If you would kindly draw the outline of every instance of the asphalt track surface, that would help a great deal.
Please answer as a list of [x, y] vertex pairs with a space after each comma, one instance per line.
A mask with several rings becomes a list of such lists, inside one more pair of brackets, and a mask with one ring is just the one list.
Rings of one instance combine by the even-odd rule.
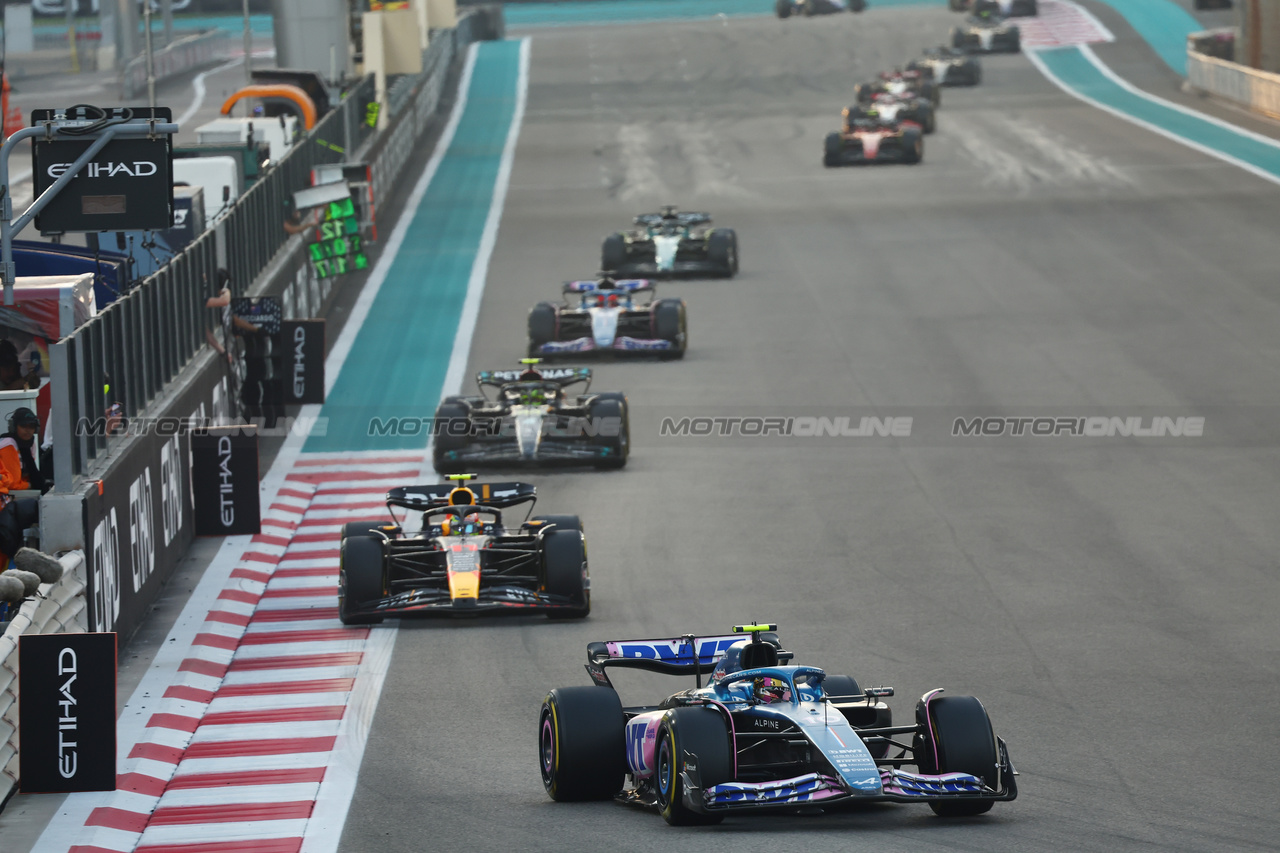
[[[600, 364], [596, 388], [626, 390], [633, 404], [633, 456], [625, 471], [523, 474], [540, 486], [540, 509], [584, 515], [592, 564], [593, 616], [577, 625], [533, 620], [403, 621], [340, 846], [343, 851], [760, 849], [1274, 850], [1280, 695], [1276, 664], [1277, 451], [1272, 413], [1279, 389], [1274, 185], [1100, 112], [1060, 92], [1021, 57], [987, 58], [982, 88], [948, 91], [922, 166], [823, 170], [819, 149], [858, 80], [939, 40], [955, 18], [940, 8], [799, 20], [750, 19], [536, 31], [526, 114], [468, 369], [508, 366], [522, 354], [527, 307], [556, 294], [559, 281], [593, 274], [603, 235], [662, 202], [709, 210], [740, 233], [743, 272], [737, 279], [662, 285], [689, 304], [691, 346], [684, 361]], [[891, 706], [905, 722], [921, 692], [937, 686], [983, 699], [1020, 772], [1021, 799], [974, 820], [941, 821], [923, 807], [885, 806], [814, 816], [733, 817], [715, 829], [673, 830], [654, 815], [610, 803], [557, 805], [542, 792], [534, 750], [537, 707], [550, 686], [588, 683], [581, 666], [587, 641], [720, 631], [748, 619], [775, 621], [798, 660], [899, 690]], [[961, 410], [1085, 416], [1156, 411], [1206, 416], [1205, 439], [969, 440], [660, 438], [662, 415], [912, 414], [922, 433]], [[623, 698], [635, 702], [688, 686], [670, 679]]]

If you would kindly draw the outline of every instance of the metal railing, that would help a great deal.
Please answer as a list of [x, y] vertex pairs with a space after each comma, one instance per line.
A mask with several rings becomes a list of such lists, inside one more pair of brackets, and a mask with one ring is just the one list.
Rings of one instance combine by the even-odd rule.
[[0, 638], [0, 802], [4, 801], [18, 784], [19, 719], [18, 642], [20, 636], [26, 634], [76, 633], [86, 631], [84, 616], [86, 609], [83, 552], [73, 551], [61, 557], [63, 576], [57, 583], [40, 585], [38, 597], [25, 601]]
[[375, 131], [365, 121], [367, 103], [375, 96], [371, 76], [360, 83], [233, 206], [223, 218], [158, 271], [51, 348], [51, 379], [56, 387], [69, 389], [65, 416], [56, 405], [55, 453], [70, 452], [68, 471], [73, 476], [84, 475], [113, 439], [100, 432], [74, 429], [84, 419], [91, 423], [105, 417], [110, 404], [119, 403], [126, 419], [140, 414], [204, 347], [215, 316], [204, 306], [217, 281], [219, 239], [223, 242], [233, 295], [243, 294], [291, 236], [282, 228], [291, 194], [310, 185], [310, 169], [319, 164], [340, 162]]
[[[153, 65], [155, 81], [159, 82], [193, 68], [227, 58], [231, 55], [231, 36], [226, 31], [213, 30], [183, 37], [153, 53]], [[147, 89], [146, 55], [133, 58], [120, 72], [120, 96], [127, 100], [140, 93], [145, 94]]]

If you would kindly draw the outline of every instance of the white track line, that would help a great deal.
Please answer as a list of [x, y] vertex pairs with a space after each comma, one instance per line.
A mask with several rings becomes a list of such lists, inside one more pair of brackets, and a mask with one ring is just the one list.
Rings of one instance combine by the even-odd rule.
[[[1184, 137], [1164, 128], [1124, 112], [1092, 98], [1072, 88], [1050, 71], [1033, 49], [1024, 53], [1028, 58], [1047, 79], [1073, 97], [1123, 120], [1146, 129], [1170, 140], [1209, 156], [1234, 165], [1275, 184], [1280, 184], [1280, 176], [1226, 153]], [[1117, 75], [1099, 59], [1087, 45], [1080, 45], [1076, 48], [1108, 79], [1132, 94], [1156, 104], [1217, 126], [1236, 134], [1279, 149], [1280, 143], [1270, 138], [1166, 100], [1137, 88]]]

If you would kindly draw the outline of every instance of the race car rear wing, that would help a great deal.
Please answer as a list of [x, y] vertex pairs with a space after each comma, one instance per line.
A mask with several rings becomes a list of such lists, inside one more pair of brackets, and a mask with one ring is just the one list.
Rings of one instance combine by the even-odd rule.
[[671, 217], [658, 213], [653, 213], [637, 215], [633, 220], [635, 224], [647, 226], [654, 225], [659, 225], [674, 218], [677, 223], [683, 226], [689, 226], [709, 223], [713, 220], [709, 212], [680, 212]]
[[[481, 371], [476, 374], [476, 382], [482, 389], [486, 387], [500, 388], [508, 384], [523, 381], [535, 381], [555, 383], [563, 387], [583, 382], [590, 383], [592, 372], [589, 368], [581, 367], [539, 368], [535, 371], [523, 369], [497, 370]], [[521, 379], [527, 373], [536, 373], [540, 376]]]
[[653, 282], [646, 279], [618, 279], [613, 282], [613, 287], [601, 287], [600, 282], [593, 280], [570, 281], [565, 283], [563, 287], [563, 293], [588, 293], [616, 291], [635, 293], [654, 290]]
[[424, 511], [450, 505], [481, 505], [500, 509], [536, 501], [536, 486], [515, 481], [494, 483], [453, 483], [403, 486], [389, 490], [386, 495], [386, 505], [417, 511]]
[[[599, 685], [610, 686], [605, 669], [611, 667], [633, 668], [670, 675], [697, 675], [709, 673], [731, 645], [745, 638], [740, 634], [703, 637], [688, 635], [684, 637], [596, 642], [588, 644], [588, 672]], [[793, 653], [782, 650], [776, 633], [766, 632], [760, 634], [760, 640], [776, 646], [779, 662], [791, 661]]]

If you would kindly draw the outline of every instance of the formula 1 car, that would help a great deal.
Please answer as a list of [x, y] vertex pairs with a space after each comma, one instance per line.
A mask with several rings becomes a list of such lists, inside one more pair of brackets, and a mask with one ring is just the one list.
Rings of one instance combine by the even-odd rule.
[[[934, 104], [927, 99], [914, 97], [902, 97], [885, 93], [880, 93], [872, 96], [871, 106], [876, 110], [883, 121], [918, 125], [924, 134], [930, 134], [936, 131], [937, 121]], [[865, 113], [866, 107], [860, 104], [856, 104], [843, 111], [846, 118], [850, 115], [850, 111]]]
[[984, 5], [994, 6], [999, 15], [1006, 17], [1015, 17], [1038, 16], [1038, 0], [948, 0], [949, 9], [956, 12], [975, 11]]
[[[620, 468], [626, 465], [629, 448], [629, 409], [625, 395], [618, 392], [588, 393], [592, 372], [586, 368], [537, 369], [538, 359], [524, 359], [522, 370], [482, 371], [476, 375], [479, 396], [449, 396], [437, 408], [433, 447], [434, 467], [440, 473], [457, 473], [484, 464], [521, 465], [565, 463], [587, 464], [602, 468]], [[582, 385], [577, 395], [568, 395], [568, 387]]]
[[881, 72], [878, 80], [869, 83], [854, 85], [855, 101], [868, 106], [878, 95], [887, 95], [907, 99], [914, 98], [930, 100], [935, 109], [941, 107], [941, 93], [939, 85], [924, 71], [916, 69]]
[[784, 19], [794, 15], [811, 16], [838, 13], [847, 10], [856, 13], [864, 11], [867, 6], [866, 0], [804, 0], [776, 0], [775, 11], [778, 17]]
[[[557, 801], [614, 799], [656, 810], [672, 825], [719, 823], [727, 815], [741, 812], [874, 802], [927, 803], [940, 817], [971, 816], [988, 812], [995, 802], [1017, 798], [1016, 773], [1003, 740], [995, 735], [985, 708], [977, 699], [930, 690], [918, 701], [913, 724], [893, 726], [884, 698], [893, 695], [893, 688], [861, 688], [850, 675], [829, 675], [818, 667], [789, 665], [793, 655], [781, 649], [772, 625], [735, 626], [736, 635], [590, 643], [587, 669], [595, 685], [553, 689], [543, 702], [539, 723], [540, 770], [546, 791]], [[624, 708], [608, 676], [615, 667], [695, 677], [695, 686], [651, 705]], [[754, 635], [750, 641], [739, 640], [742, 631]], [[709, 683], [702, 686], [702, 674], [710, 671]]]
[[731, 277], [738, 272], [738, 245], [735, 230], [726, 228], [711, 228], [711, 214], [703, 212], [678, 212], [674, 206], [664, 206], [659, 213], [640, 214], [633, 221], [640, 229], [615, 233], [605, 238], [602, 248], [602, 268], [620, 276], [643, 276], [662, 277], [680, 275], [707, 275]]
[[913, 60], [907, 64], [907, 69], [920, 72], [940, 86], [961, 86], [976, 85], [981, 82], [981, 67], [979, 59], [960, 49], [944, 46], [924, 50], [922, 58]]
[[826, 167], [886, 162], [917, 164], [923, 159], [923, 129], [916, 124], [884, 119], [875, 107], [861, 107], [856, 105], [844, 111], [845, 121], [841, 130], [830, 133], [825, 137], [823, 162]]
[[572, 281], [564, 284], [565, 304], [539, 302], [528, 314], [529, 355], [547, 358], [593, 353], [650, 354], [665, 358], [683, 359], [687, 344], [686, 306], [683, 300], [670, 298], [653, 300], [654, 287], [652, 281], [641, 279], [615, 279], [607, 275], [595, 280]]
[[989, 5], [985, 3], [967, 18], [962, 26], [952, 28], [950, 41], [953, 47], [973, 53], [1020, 52], [1020, 28], [1016, 25], [1008, 23], [1005, 18], [992, 10]]
[[[472, 484], [470, 474], [451, 476], [446, 484], [405, 486], [391, 489], [385, 496], [392, 523], [351, 522], [341, 532], [338, 612], [343, 625], [379, 624], [385, 617], [411, 614], [427, 616], [473, 616], [500, 612], [530, 614], [544, 613], [551, 618], [584, 618], [590, 611], [590, 587], [582, 523], [577, 516], [551, 515], [528, 519], [537, 496], [534, 485], [516, 482]], [[525, 521], [510, 527], [505, 523], [503, 510], [528, 503]], [[421, 532], [408, 533], [403, 526], [410, 512], [421, 513]], [[396, 507], [406, 510], [405, 518], [396, 518]]]

